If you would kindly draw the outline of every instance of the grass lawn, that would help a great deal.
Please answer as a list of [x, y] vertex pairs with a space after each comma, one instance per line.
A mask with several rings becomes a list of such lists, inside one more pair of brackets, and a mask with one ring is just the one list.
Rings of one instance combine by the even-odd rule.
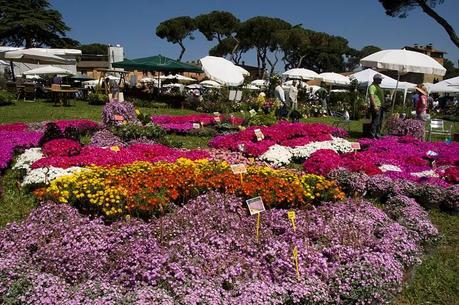
[[[415, 269], [401, 294], [394, 304], [401, 305], [442, 304], [446, 305], [459, 304], [459, 259], [459, 217], [450, 215], [437, 211], [430, 211], [431, 218], [440, 230], [442, 237], [438, 245], [427, 253], [422, 264]], [[19, 101], [14, 105], [0, 107], [0, 123], [31, 122], [60, 119], [72, 119], [85, 118], [99, 121], [102, 106], [93, 106], [81, 101], [76, 101], [75, 106], [67, 107], [55, 107], [49, 103], [40, 100], [34, 103]], [[7, 223], [25, 218], [36, 205], [35, 201], [32, 195], [17, 186], [21, 176], [17, 171], [9, 169], [5, 172], [0, 184], [4, 194], [0, 198], [0, 227], [4, 227]], [[170, 135], [173, 140], [181, 142], [187, 148], [206, 147], [209, 137]], [[194, 111], [188, 110], [164, 108], [140, 108], [145, 114], [171, 114], [175, 115], [195, 113]], [[363, 120], [359, 121], [351, 121], [350, 128], [350, 135], [353, 139], [361, 137]], [[332, 123], [333, 119], [328, 117], [309, 118], [302, 121], [309, 122]], [[459, 132], [459, 122], [455, 122], [454, 131]]]

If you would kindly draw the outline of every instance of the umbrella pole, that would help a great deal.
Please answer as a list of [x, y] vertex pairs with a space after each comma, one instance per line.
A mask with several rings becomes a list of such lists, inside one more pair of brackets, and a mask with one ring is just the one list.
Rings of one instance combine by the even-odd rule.
[[395, 90], [392, 100], [392, 111], [391, 111], [393, 114], [395, 106], [395, 101], [396, 95], [398, 88], [400, 76], [400, 72], [398, 70], [397, 73], [397, 81]]
[[17, 81], [16, 80], [14, 70], [14, 66], [13, 61], [10, 61], [10, 67], [11, 69], [13, 82]]

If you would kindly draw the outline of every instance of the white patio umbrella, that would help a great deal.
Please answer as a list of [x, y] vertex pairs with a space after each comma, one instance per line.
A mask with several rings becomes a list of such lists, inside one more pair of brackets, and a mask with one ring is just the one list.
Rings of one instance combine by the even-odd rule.
[[301, 79], [305, 80], [320, 79], [320, 78], [319, 74], [311, 70], [303, 68], [294, 68], [296, 69], [291, 69], [287, 71], [285, 71], [282, 75], [287, 77], [290, 78]]
[[49, 66], [44, 66], [27, 71], [22, 74], [29, 75], [55, 75], [53, 74], [62, 75], [74, 75], [76, 74], [71, 71], [58, 67], [51, 66], [47, 65]]
[[[360, 60], [360, 62], [363, 66], [381, 69], [392, 70], [397, 71], [397, 83], [396, 90], [397, 90], [401, 72], [402, 73], [411, 72], [429, 74], [442, 76], [446, 74], [446, 69], [434, 59], [427, 55], [417, 52], [401, 49], [391, 49], [387, 50], [383, 50], [372, 54]], [[392, 109], [393, 111], [395, 100], [395, 94], [392, 103]]]
[[459, 87], [449, 85], [446, 83], [440, 82], [435, 84], [429, 83], [424, 83], [424, 84], [427, 89], [429, 93], [455, 93], [459, 92]]
[[268, 81], [260, 79], [255, 79], [257, 80], [253, 80], [250, 84], [255, 85], [253, 86], [263, 87], [268, 86]]
[[158, 81], [159, 80], [149, 77], [145, 77], [143, 78], [138, 82], [145, 83], [157, 83]]
[[203, 87], [199, 84], [190, 84], [192, 85], [187, 85], [186, 88], [189, 89], [200, 89]]
[[349, 78], [340, 74], [332, 72], [327, 72], [319, 74], [319, 75], [323, 82], [333, 85], [348, 85], [351, 83], [350, 82]]
[[180, 82], [192, 82], [196, 81], [196, 79], [189, 77], [184, 76], [179, 74], [174, 75], [160, 76], [161, 79], [172, 80], [176, 80]]
[[239, 68], [231, 62], [221, 57], [207, 56], [200, 59], [202, 66], [203, 70], [209, 79], [216, 81], [222, 85], [233, 86], [238, 86], [242, 84], [244, 80], [244, 76]]
[[459, 76], [455, 77], [443, 80], [437, 83], [438, 84], [444, 84], [448, 86], [452, 86], [459, 87]]
[[23, 49], [8, 51], [4, 53], [4, 59], [16, 62], [28, 63], [33, 64], [71, 64], [75, 63], [75, 59], [67, 59], [60, 56], [54, 54], [50, 52], [45, 49], [31, 48], [33, 49]]
[[[300, 84], [298, 84], [300, 88], [308, 88], [309, 86], [306, 82], [302, 81], [296, 81]], [[295, 80], [290, 80], [283, 83], [284, 86], [289, 86], [289, 87], [293, 85], [293, 81]]]
[[250, 84], [248, 84], [244, 86], [243, 85], [243, 89], [255, 90], [259, 90], [261, 89], [257, 86]]
[[200, 85], [204, 87], [216, 88], [220, 88], [221, 86], [218, 82], [211, 80], [206, 80], [201, 82], [200, 81]]

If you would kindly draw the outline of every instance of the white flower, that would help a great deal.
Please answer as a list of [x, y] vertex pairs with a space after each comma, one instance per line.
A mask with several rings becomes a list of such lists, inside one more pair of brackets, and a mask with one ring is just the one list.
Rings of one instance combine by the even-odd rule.
[[44, 157], [42, 153], [41, 148], [31, 148], [29, 149], [25, 150], [23, 154], [22, 154], [18, 157], [14, 166], [13, 165], [13, 169], [23, 169], [27, 171], [28, 173], [30, 170], [30, 166], [36, 161]]
[[57, 178], [65, 175], [69, 175], [77, 171], [84, 170], [84, 168], [78, 167], [70, 167], [66, 169], [59, 168], [51, 166], [52, 167], [46, 167], [34, 169], [29, 172], [25, 177], [22, 183], [22, 186], [39, 185], [43, 184], [47, 185], [53, 180]]
[[379, 169], [383, 172], [391, 171], [398, 172], [402, 172], [402, 170], [397, 166], [389, 164], [384, 164], [379, 167]]
[[426, 170], [426, 171], [411, 173], [412, 176], [419, 177], [439, 177], [439, 175], [432, 170]]
[[276, 166], [280, 166], [289, 164], [293, 155], [292, 154], [289, 147], [281, 146], [282, 145], [275, 145], [271, 146], [265, 153], [258, 157], [261, 161], [262, 160], [272, 163]]

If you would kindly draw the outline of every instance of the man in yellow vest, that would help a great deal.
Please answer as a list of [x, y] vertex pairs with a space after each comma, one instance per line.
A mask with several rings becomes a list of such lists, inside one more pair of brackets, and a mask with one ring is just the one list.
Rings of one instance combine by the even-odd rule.
[[374, 75], [373, 79], [373, 83], [372, 83], [369, 88], [370, 108], [371, 118], [372, 116], [370, 134], [372, 138], [380, 138], [380, 133], [381, 125], [383, 118], [383, 111], [382, 106], [384, 99], [383, 91], [379, 85], [381, 84], [382, 80], [382, 75], [378, 73]]

